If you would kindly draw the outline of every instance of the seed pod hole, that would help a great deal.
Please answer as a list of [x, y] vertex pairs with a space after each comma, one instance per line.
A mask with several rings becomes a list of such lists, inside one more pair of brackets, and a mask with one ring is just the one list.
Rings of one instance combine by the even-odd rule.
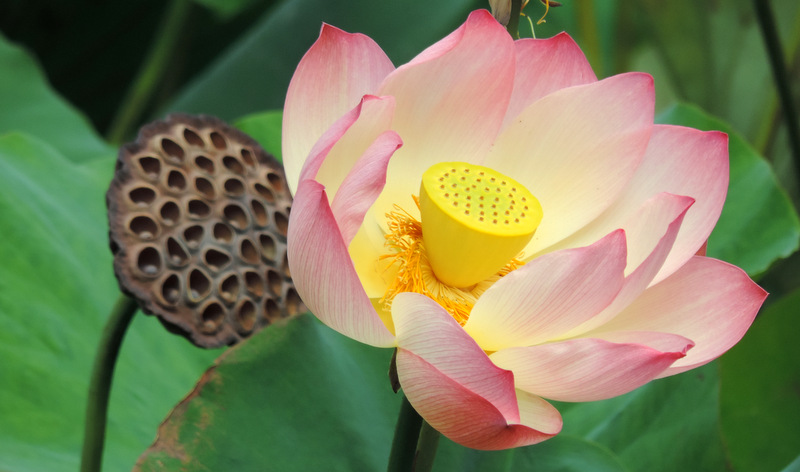
[[154, 157], [146, 156], [138, 159], [139, 166], [146, 177], [152, 180], [157, 179], [160, 173], [161, 167], [160, 160]]
[[180, 280], [177, 274], [171, 274], [161, 283], [161, 294], [164, 301], [171, 305], [175, 305], [179, 302], [181, 294], [180, 289]]
[[280, 296], [282, 292], [283, 281], [280, 275], [275, 271], [270, 269], [266, 271], [267, 283], [269, 288], [272, 293], [276, 296]]
[[274, 216], [275, 224], [280, 234], [287, 237], [288, 227], [288, 218], [285, 214], [281, 212], [275, 211]]
[[268, 181], [272, 187], [275, 191], [279, 192], [283, 191], [284, 187], [283, 180], [281, 176], [273, 172], [269, 172], [266, 176]]
[[250, 167], [255, 167], [256, 163], [252, 153], [250, 150], [246, 149], [242, 149], [240, 153], [243, 160], [244, 160], [245, 164], [249, 166]]
[[264, 313], [266, 318], [271, 321], [281, 318], [281, 314], [279, 306], [274, 300], [270, 298], [266, 298], [264, 304]]
[[195, 158], [195, 164], [199, 169], [204, 171], [209, 174], [213, 174], [215, 169], [214, 164], [210, 159], [205, 156], [200, 155]]
[[286, 307], [287, 314], [291, 316], [308, 311], [299, 295], [294, 288], [289, 288], [287, 291], [284, 302]]
[[259, 183], [255, 183], [254, 187], [257, 193], [262, 197], [269, 203], [273, 203], [275, 201], [275, 197], [273, 193], [270, 189]]
[[282, 270], [284, 274], [287, 278], [291, 279], [291, 272], [288, 263], [288, 258], [286, 253], [285, 252], [283, 259], [282, 266]]
[[212, 270], [217, 271], [223, 268], [229, 264], [232, 258], [227, 254], [218, 250], [214, 249], [208, 249], [204, 255], [204, 261]]
[[195, 187], [198, 192], [204, 197], [209, 200], [213, 200], [216, 196], [216, 192], [212, 183], [212, 182], [205, 178], [201, 177], [197, 177], [195, 180]]
[[161, 146], [163, 150], [173, 161], [177, 163], [182, 163], [185, 153], [181, 146], [171, 140], [167, 138], [163, 138], [161, 142]]
[[148, 247], [143, 248], [139, 254], [137, 260], [137, 267], [141, 273], [147, 276], [156, 276], [162, 267], [161, 257], [158, 251], [155, 247]]
[[131, 190], [128, 195], [132, 203], [136, 205], [141, 207], [145, 207], [151, 204], [156, 198], [156, 194], [154, 190], [148, 187], [138, 187]]
[[146, 240], [154, 239], [157, 235], [159, 230], [157, 223], [147, 216], [137, 216], [129, 222], [129, 229], [140, 238]]
[[193, 199], [188, 202], [188, 212], [190, 217], [197, 218], [204, 218], [208, 217], [211, 212], [209, 205], [202, 201], [197, 199]]
[[227, 147], [227, 143], [224, 137], [220, 134], [216, 132], [212, 132], [210, 135], [211, 140], [214, 146], [218, 149], [224, 149]]
[[204, 231], [203, 227], [199, 225], [193, 225], [186, 228], [183, 233], [185, 241], [190, 247], [195, 248], [199, 246], [202, 241], [203, 237]]
[[244, 185], [240, 179], [236, 178], [230, 178], [224, 182], [224, 188], [227, 194], [236, 197], [243, 195], [244, 191]]
[[259, 253], [254, 244], [248, 238], [242, 238], [240, 245], [240, 256], [243, 261], [250, 264], [257, 264], [259, 260]]
[[227, 224], [223, 223], [217, 223], [214, 225], [213, 232], [214, 236], [218, 241], [226, 243], [230, 243], [233, 238], [233, 231]]
[[224, 279], [221, 283], [219, 287], [219, 294], [223, 299], [229, 303], [233, 303], [238, 298], [240, 287], [240, 283], [237, 274], [231, 274]]
[[253, 271], [247, 271], [244, 273], [245, 279], [245, 285], [248, 291], [258, 297], [262, 296], [264, 292], [264, 283], [262, 279], [259, 274]]
[[251, 200], [251, 206], [253, 211], [252, 213], [254, 217], [255, 223], [259, 226], [266, 226], [268, 223], [268, 216], [266, 208], [262, 204], [256, 200]]
[[248, 217], [244, 209], [237, 204], [232, 203], [226, 206], [223, 211], [224, 216], [231, 226], [239, 230], [245, 230], [248, 226]]
[[186, 189], [186, 179], [180, 171], [176, 170], [172, 170], [169, 174], [167, 180], [167, 186], [174, 191], [182, 191]]
[[248, 332], [254, 328], [256, 320], [256, 306], [249, 300], [244, 300], [237, 310], [237, 319], [241, 327]]
[[201, 317], [201, 330], [205, 333], [210, 334], [216, 331], [221, 325], [224, 319], [225, 312], [222, 306], [216, 302], [214, 303], [210, 303], [203, 311]]
[[237, 173], [235, 174], [243, 175], [245, 171], [244, 167], [239, 160], [232, 156], [223, 156], [223, 165], [232, 172]]
[[186, 128], [183, 133], [184, 139], [190, 144], [194, 146], [200, 147], [204, 147], [205, 143], [201, 137], [195, 132], [188, 128]]
[[188, 281], [189, 296], [195, 301], [203, 300], [210, 292], [211, 283], [209, 278], [199, 269], [194, 269], [190, 274]]
[[167, 252], [169, 256], [169, 260], [173, 265], [177, 266], [181, 266], [187, 263], [189, 258], [187, 253], [176, 239], [170, 236], [167, 240]]
[[273, 238], [268, 234], [262, 233], [259, 237], [259, 244], [260, 242], [262, 256], [267, 260], [271, 262], [275, 262], [276, 252], [276, 244]]
[[171, 201], [167, 201], [161, 206], [160, 213], [162, 219], [166, 224], [171, 225], [175, 224], [180, 218], [180, 208], [175, 202]]

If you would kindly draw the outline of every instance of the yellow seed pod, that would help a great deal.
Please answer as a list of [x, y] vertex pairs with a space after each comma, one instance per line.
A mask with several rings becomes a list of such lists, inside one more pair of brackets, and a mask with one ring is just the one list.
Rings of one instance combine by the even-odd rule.
[[468, 287], [495, 274], [524, 248], [531, 239], [543, 216], [541, 205], [531, 192], [514, 179], [486, 167], [460, 162], [444, 162], [433, 165], [423, 174], [420, 192], [420, 205], [423, 240], [430, 263], [437, 278], [445, 284], [457, 287]]

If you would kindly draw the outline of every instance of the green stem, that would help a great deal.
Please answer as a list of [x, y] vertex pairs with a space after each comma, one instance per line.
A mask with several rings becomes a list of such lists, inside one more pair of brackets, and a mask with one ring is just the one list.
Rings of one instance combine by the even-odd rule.
[[440, 433], [432, 427], [424, 420], [420, 432], [416, 456], [416, 460], [414, 466], [414, 472], [428, 472], [432, 470], [440, 436]]
[[128, 91], [120, 107], [109, 128], [107, 140], [113, 144], [120, 144], [132, 131], [162, 78], [169, 64], [177, 44], [191, 4], [190, 0], [173, 0], [170, 5], [162, 21], [156, 34], [156, 38], [147, 55], [132, 86]]
[[522, 0], [511, 0], [511, 9], [509, 21], [507, 25], [507, 32], [511, 35], [513, 39], [519, 39], [519, 22], [522, 6]]
[[412, 471], [421, 428], [423, 420], [404, 395], [397, 423], [388, 465], [387, 472], [407, 472]]
[[95, 357], [88, 395], [80, 472], [96, 472], [101, 470], [109, 397], [114, 368], [125, 333], [138, 307], [137, 302], [129, 297], [122, 295], [116, 303], [105, 325], [98, 350]]
[[778, 35], [774, 18], [769, 0], [753, 0], [757, 18], [765, 44], [785, 119], [791, 152], [793, 157], [797, 181], [800, 185], [800, 125], [792, 98], [789, 77], [785, 64], [782, 48]]

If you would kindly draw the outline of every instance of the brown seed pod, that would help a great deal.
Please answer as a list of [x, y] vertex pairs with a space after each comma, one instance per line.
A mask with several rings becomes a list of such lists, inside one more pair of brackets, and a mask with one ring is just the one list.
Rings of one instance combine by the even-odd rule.
[[213, 117], [175, 114], [142, 128], [136, 141], [121, 147], [114, 176], [107, 194], [111, 248], [114, 255], [114, 269], [122, 291], [135, 298], [146, 313], [156, 315], [169, 330], [179, 333], [200, 347], [210, 348], [237, 343], [272, 321], [307, 311], [289, 278], [286, 256], [286, 234], [291, 198], [281, 165], [251, 138]]

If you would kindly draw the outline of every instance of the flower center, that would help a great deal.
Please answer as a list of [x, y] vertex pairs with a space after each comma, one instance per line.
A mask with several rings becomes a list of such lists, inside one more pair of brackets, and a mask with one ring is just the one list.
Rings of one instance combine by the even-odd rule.
[[[422, 216], [422, 223], [397, 205], [387, 215], [388, 232], [385, 236], [389, 253], [382, 256], [396, 271], [380, 303], [389, 312], [394, 295], [404, 292], [421, 293], [435, 300], [462, 325], [466, 322], [477, 299], [498, 280], [523, 264], [516, 257], [531, 238], [542, 217], [542, 211], [538, 201], [527, 189], [514, 180], [485, 167], [462, 163], [450, 163], [434, 164], [423, 176], [419, 200], [414, 197]], [[438, 260], [438, 267], [432, 262]]]
[[543, 216], [542, 209], [537, 199], [523, 186], [513, 179], [487, 167], [459, 162], [444, 162], [432, 166], [423, 174], [419, 198], [423, 240], [430, 265], [439, 281], [453, 287], [469, 287], [494, 275], [523, 250], [533, 236]]

